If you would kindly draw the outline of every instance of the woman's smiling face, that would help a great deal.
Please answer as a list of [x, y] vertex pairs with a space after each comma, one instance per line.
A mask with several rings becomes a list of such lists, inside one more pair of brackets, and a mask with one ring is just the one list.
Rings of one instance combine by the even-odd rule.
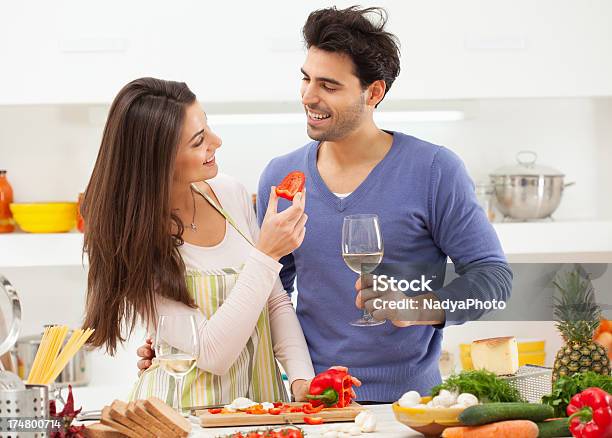
[[215, 152], [221, 146], [222, 141], [210, 128], [207, 123], [207, 117], [201, 106], [197, 101], [186, 108], [184, 119], [175, 162], [174, 175], [174, 181], [181, 183], [188, 183], [210, 179], [216, 176], [218, 172], [218, 168], [215, 158]]

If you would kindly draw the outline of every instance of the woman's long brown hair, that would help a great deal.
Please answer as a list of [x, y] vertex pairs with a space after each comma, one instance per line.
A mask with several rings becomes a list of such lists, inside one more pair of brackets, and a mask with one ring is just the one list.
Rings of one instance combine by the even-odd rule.
[[[88, 286], [84, 327], [96, 329], [87, 343], [96, 347], [106, 346], [106, 351], [113, 356], [119, 343], [123, 343], [133, 331], [139, 318], [149, 323], [155, 319], [155, 293], [194, 306], [185, 283], [185, 266], [177, 248], [182, 243], [183, 223], [171, 212], [170, 195], [175, 159], [186, 108], [197, 100], [185, 83], [146, 78], [131, 81], [121, 90], [112, 103], [94, 169], [83, 198], [81, 210], [86, 224], [84, 248], [89, 260]], [[173, 236], [171, 229], [173, 225], [177, 231]]]

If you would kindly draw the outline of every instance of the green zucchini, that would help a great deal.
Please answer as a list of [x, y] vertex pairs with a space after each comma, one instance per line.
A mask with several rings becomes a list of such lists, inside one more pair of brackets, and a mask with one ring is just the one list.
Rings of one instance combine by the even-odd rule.
[[538, 438], [568, 437], [572, 435], [569, 430], [569, 418], [564, 418], [543, 422], [538, 422], [537, 424], [539, 431]]
[[487, 424], [499, 421], [512, 420], [530, 420], [534, 422], [539, 422], [554, 417], [554, 410], [551, 406], [533, 403], [486, 403], [484, 404], [476, 405], [466, 408], [459, 416], [459, 420], [465, 425], [471, 426]]

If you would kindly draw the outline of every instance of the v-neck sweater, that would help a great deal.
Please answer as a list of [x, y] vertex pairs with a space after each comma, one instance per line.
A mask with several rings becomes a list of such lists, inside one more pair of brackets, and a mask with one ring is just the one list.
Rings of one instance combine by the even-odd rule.
[[[496, 233], [476, 199], [473, 183], [460, 158], [449, 149], [397, 132], [388, 131], [394, 136], [391, 148], [360, 185], [347, 197], [339, 198], [326, 185], [317, 168], [318, 141], [312, 142], [286, 155], [272, 159], [260, 178], [257, 208], [260, 222], [267, 209], [270, 187], [279, 183], [289, 171], [300, 170], [306, 174], [306, 212], [309, 216], [304, 243], [290, 255], [282, 259], [281, 277], [285, 290], [292, 293], [297, 276], [297, 314], [306, 338], [316, 373], [334, 365], [350, 366], [351, 373], [362, 380], [363, 386], [357, 390], [358, 400], [393, 402], [410, 389], [424, 394], [441, 381], [438, 365], [443, 327], [477, 319], [486, 312], [478, 310], [446, 311], [446, 322], [441, 326], [417, 326], [398, 328], [389, 323], [373, 327], [354, 327], [348, 324], [362, 314], [355, 304], [355, 283], [358, 276], [346, 266], [341, 253], [342, 223], [345, 215], [374, 213], [379, 216], [384, 245], [383, 263], [423, 262], [444, 267], [449, 256], [459, 277], [433, 292], [439, 300], [475, 299], [484, 300], [506, 300], [510, 296], [512, 276]], [[286, 200], [279, 199], [279, 212], [290, 205]]]

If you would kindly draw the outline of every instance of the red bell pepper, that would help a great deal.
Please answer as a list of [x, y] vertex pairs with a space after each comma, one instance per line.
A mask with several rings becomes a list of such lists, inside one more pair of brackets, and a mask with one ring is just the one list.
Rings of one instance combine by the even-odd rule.
[[324, 419], [321, 417], [315, 417], [305, 416], [303, 419], [304, 423], [311, 425], [319, 425], [324, 423]]
[[305, 182], [306, 177], [304, 173], [300, 171], [292, 171], [287, 175], [275, 189], [277, 197], [278, 196], [292, 201], [294, 197], [298, 192], [302, 192], [304, 190]]
[[317, 375], [311, 382], [309, 392], [305, 397], [310, 400], [313, 407], [324, 405], [329, 408], [332, 407], [342, 408], [351, 404], [351, 388], [353, 384], [351, 376], [345, 371], [334, 369], [330, 369]]
[[222, 408], [211, 408], [207, 411], [211, 414], [220, 414], [222, 412]]
[[569, 425], [570, 431], [574, 437], [581, 438], [607, 438], [612, 437], [612, 396], [600, 388], [595, 387], [588, 388], [580, 393], [573, 396], [568, 406], [566, 411], [569, 417]]

